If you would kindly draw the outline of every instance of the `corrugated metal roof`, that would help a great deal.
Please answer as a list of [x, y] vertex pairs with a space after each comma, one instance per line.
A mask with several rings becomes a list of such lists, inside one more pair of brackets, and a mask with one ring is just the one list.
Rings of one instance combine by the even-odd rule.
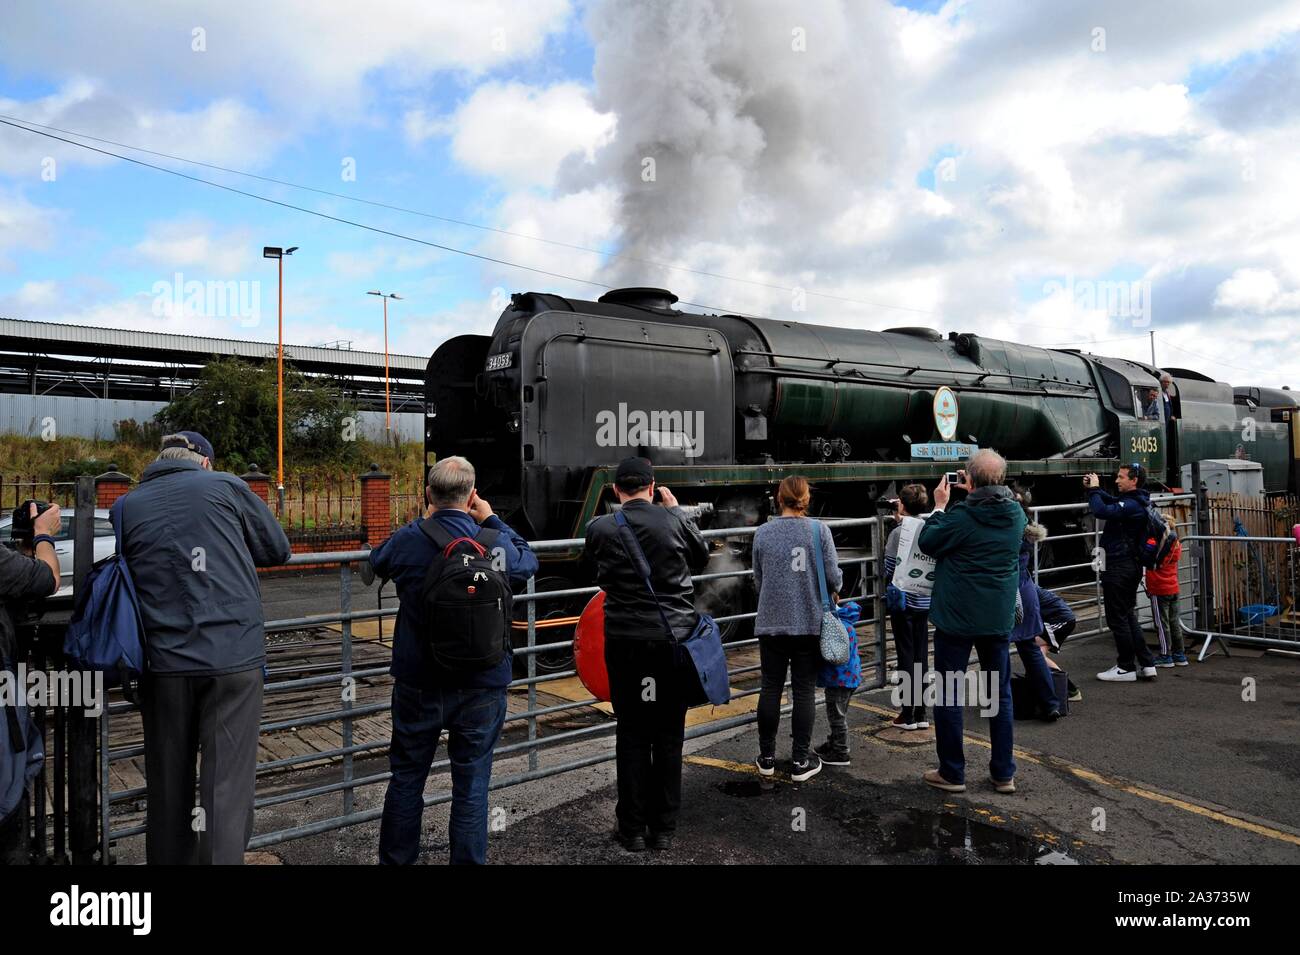
[[[61, 323], [23, 320], [0, 317], [0, 341], [5, 349], [61, 354], [95, 354], [101, 349], [110, 349], [122, 354], [135, 353], [136, 357], [147, 360], [150, 352], [168, 353], [173, 356], [190, 356], [197, 362], [212, 356], [228, 356], [261, 359], [275, 356], [276, 342], [255, 341], [95, 327]], [[324, 365], [370, 371], [384, 366], [383, 352], [358, 351], [285, 343], [285, 358], [300, 365]], [[401, 355], [389, 353], [389, 367], [394, 372], [424, 373], [428, 362], [428, 356]], [[167, 360], [164, 356], [153, 360]]]

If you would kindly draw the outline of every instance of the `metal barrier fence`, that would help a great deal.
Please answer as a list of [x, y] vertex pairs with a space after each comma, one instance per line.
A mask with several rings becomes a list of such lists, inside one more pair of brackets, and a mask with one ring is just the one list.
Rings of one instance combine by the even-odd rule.
[[1218, 567], [1230, 566], [1241, 572], [1232, 574], [1234, 584], [1244, 589], [1244, 602], [1220, 601], [1217, 587], [1224, 584], [1207, 574], [1205, 599], [1200, 602], [1197, 625], [1184, 631], [1204, 641], [1198, 656], [1204, 660], [1212, 643], [1217, 642], [1226, 654], [1229, 642], [1260, 648], [1300, 652], [1300, 609], [1295, 605], [1300, 592], [1300, 549], [1295, 538], [1198, 534], [1186, 538], [1209, 552], [1205, 563]]
[[[596, 586], [538, 592], [535, 577], [515, 600], [525, 609], [526, 643], [515, 652], [523, 662], [524, 675], [509, 686], [526, 700], [525, 710], [506, 714], [507, 727], [524, 729], [509, 741], [504, 732], [494, 757], [520, 760], [521, 770], [492, 778], [491, 789], [501, 789], [613, 760], [612, 747], [547, 764], [543, 756], [570, 745], [610, 737], [613, 721], [542, 734], [543, 724], [560, 715], [586, 710], [597, 701], [589, 697], [539, 706], [539, 687], [575, 676], [576, 670], [539, 673], [538, 656], [570, 649], [572, 640], [545, 642], [537, 605], [586, 597], [597, 592]], [[305, 727], [338, 726], [340, 746], [258, 761], [258, 777], [324, 761], [342, 764], [335, 779], [269, 793], [260, 788], [255, 806], [263, 809], [327, 797], [340, 799], [338, 814], [255, 835], [248, 848], [258, 849], [379, 819], [382, 809], [357, 810], [356, 792], [388, 781], [388, 771], [357, 774], [357, 760], [384, 755], [388, 740], [359, 741], [354, 734], [357, 721], [389, 710], [389, 700], [359, 704], [345, 691], [326, 710], [261, 723], [263, 735]], [[311, 668], [310, 675], [268, 680], [264, 691], [269, 695], [354, 686], [354, 681], [387, 677], [389, 665], [354, 666], [355, 622], [393, 619], [396, 607], [353, 611], [353, 564], [368, 560], [368, 550], [342, 552], [294, 555], [290, 566], [339, 565], [339, 612], [268, 621], [268, 635], [339, 624], [338, 656]], [[874, 518], [827, 519], [839, 538], [855, 538], [858, 547], [841, 547], [841, 565], [860, 569], [856, 586], [840, 600], [863, 602], [863, 613], [858, 625], [864, 666], [863, 689], [885, 686], [889, 661], [881, 572], [888, 522]], [[143, 755], [142, 745], [112, 746], [109, 734], [114, 721], [135, 708], [128, 702], [113, 702], [98, 721], [98, 764], [90, 751], [78, 750], [87, 765], [97, 765], [98, 799], [90, 798], [91, 818], [98, 812], [97, 841], [102, 863], [112, 862], [112, 845], [145, 833], [145, 825], [114, 827], [114, 808], [145, 799], [144, 786], [113, 789], [112, 764]], [[1069, 541], [1079, 541], [1081, 552], [1091, 554], [1100, 544], [1100, 527], [1050, 535], [1034, 547], [1033, 576], [1064, 596], [1082, 621], [1091, 613], [1095, 626], [1076, 631], [1074, 639], [1104, 632], [1103, 605], [1096, 560], [1042, 564], [1042, 548], [1055, 543], [1057, 553], [1070, 550]], [[1204, 514], [1193, 494], [1153, 496], [1159, 506], [1183, 508], [1191, 501], [1193, 518], [1174, 522], [1187, 545], [1179, 571], [1186, 606], [1196, 606], [1200, 628], [1184, 627], [1187, 633], [1206, 639], [1202, 660], [1213, 638], [1274, 646], [1277, 635], [1220, 633], [1206, 626], [1207, 562], [1201, 557], [1201, 546], [1224, 539], [1185, 533], [1202, 522]], [[749, 711], [688, 728], [688, 739], [734, 730], [757, 720]], [[730, 669], [734, 700], [757, 695], [757, 687], [735, 685], [757, 675], [758, 665], [741, 661]], [[576, 554], [584, 544], [582, 539], [535, 542], [535, 552]], [[752, 569], [733, 569], [695, 575], [695, 584], [752, 577]], [[1082, 515], [1086, 504], [1031, 507], [1034, 517]], [[756, 533], [756, 526], [704, 531], [709, 540], [744, 540]], [[1230, 546], [1291, 543], [1288, 538], [1226, 538]], [[753, 637], [725, 644], [730, 659], [759, 642]], [[424, 796], [426, 807], [451, 801], [450, 790]], [[754, 619], [754, 611], [720, 616], [720, 624]], [[79, 557], [90, 549], [78, 547], [78, 580], [89, 568]], [[76, 539], [80, 542], [90, 529], [77, 519]], [[69, 809], [70, 816], [86, 813], [84, 799]], [[450, 767], [445, 757], [434, 762], [433, 771]], [[1294, 593], [1295, 554], [1289, 556]]]
[[[1085, 581], [1044, 587], [1063, 595], [1072, 611], [1082, 618], [1082, 611], [1094, 610], [1096, 626], [1088, 630], [1078, 629], [1072, 635], [1071, 640], [1106, 632], [1098, 555], [1101, 548], [1102, 526], [1098, 523], [1093, 529], [1063, 534], [1050, 534], [1034, 543], [1030, 566], [1035, 582], [1042, 586], [1043, 577], [1092, 570], [1092, 577]], [[1193, 548], [1184, 548], [1180, 559], [1178, 575], [1180, 595], [1179, 616], [1192, 612], [1199, 596], [1200, 558]], [[1179, 521], [1175, 513], [1171, 522], [1182, 540], [1187, 540], [1187, 531], [1198, 525], [1197, 494], [1156, 494], [1151, 497], [1152, 504], [1165, 511], [1186, 509], [1192, 504], [1190, 519]], [[1046, 568], [1040, 567], [1040, 556], [1045, 544], [1075, 540], [1088, 544], [1089, 561], [1072, 564], [1055, 564]], [[1086, 515], [1090, 512], [1086, 503], [1035, 506], [1030, 508], [1034, 522], [1042, 523], [1043, 515]], [[1138, 615], [1144, 625], [1151, 623], [1151, 608], [1138, 601]], [[1091, 591], [1091, 595], [1080, 597], [1075, 591]]]
[[[576, 676], [574, 669], [538, 674], [537, 655], [570, 649], [573, 640], [539, 643], [538, 603], [590, 596], [599, 590], [595, 586], [538, 592], [533, 577], [515, 602], [526, 606], [526, 644], [514, 652], [525, 661], [526, 674], [509, 685], [526, 693], [526, 710], [507, 714], [506, 725], [525, 723], [525, 739], [498, 743], [493, 758], [527, 755], [527, 770], [506, 776], [494, 776], [489, 788], [501, 789], [613, 760], [613, 749], [550, 765], [542, 765], [542, 754], [556, 747], [611, 736], [614, 722], [541, 735], [540, 720], [562, 713], [586, 709], [597, 702], [593, 697], [547, 706], [538, 706], [538, 686]], [[254, 836], [248, 847], [253, 850], [380, 819], [382, 809], [356, 810], [355, 797], [359, 789], [388, 782], [389, 771], [357, 775], [354, 762], [358, 757], [383, 755], [388, 742], [355, 742], [353, 733], [356, 720], [389, 709], [387, 701], [357, 707], [345, 693], [336, 709], [283, 721], [262, 722], [261, 733], [332, 723], [341, 724], [341, 747], [258, 762], [258, 775], [331, 758], [342, 759], [341, 779], [256, 798], [258, 809], [338, 794], [342, 800], [338, 815]], [[387, 675], [389, 666], [353, 668], [354, 622], [395, 617], [396, 608], [352, 611], [352, 564], [369, 559], [367, 550], [296, 555], [289, 562], [292, 567], [337, 563], [340, 569], [340, 612], [268, 621], [267, 634], [341, 623], [341, 649], [338, 670], [297, 679], [268, 681], [266, 694], [323, 687], [348, 686], [350, 681]], [[883, 686], [886, 667], [884, 597], [880, 572], [886, 526], [878, 517], [826, 520], [836, 533], [864, 531], [871, 547], [851, 549], [840, 556], [841, 567], [861, 567], [855, 592], [841, 596], [840, 602], [859, 601], [865, 605], [858, 626], [864, 666], [874, 669], [874, 678], [862, 681], [865, 689]], [[99, 757], [101, 862], [110, 863], [112, 844], [145, 833], [145, 824], [113, 829], [112, 807], [145, 797], [144, 786], [113, 791], [110, 776], [111, 764], [142, 755], [143, 746], [110, 747], [111, 720], [135, 708], [128, 702], [115, 702], [107, 707], [99, 725]], [[728, 731], [756, 721], [756, 713], [750, 712], [689, 727], [686, 739]], [[575, 553], [585, 544], [582, 538], [532, 543], [536, 553]], [[758, 695], [758, 687], [734, 687], [736, 678], [758, 673], [757, 663], [732, 667], [733, 700]], [[706, 540], [735, 540], [753, 536], [757, 527], [704, 530]], [[694, 575], [694, 583], [753, 577], [751, 568]], [[728, 656], [757, 645], [757, 637], [725, 643]], [[754, 619], [756, 612], [717, 616], [719, 624]], [[448, 791], [424, 796], [425, 807], [451, 801]], [[448, 768], [449, 758], [435, 760], [432, 771]]]

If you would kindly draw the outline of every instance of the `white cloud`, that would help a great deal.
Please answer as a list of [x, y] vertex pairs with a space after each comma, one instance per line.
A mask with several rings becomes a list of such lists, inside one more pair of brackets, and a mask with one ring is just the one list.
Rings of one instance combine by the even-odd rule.
[[259, 259], [261, 246], [255, 242], [249, 229], [217, 230], [209, 223], [199, 220], [183, 220], [153, 224], [143, 239], [133, 247], [134, 253], [148, 263], [165, 267], [199, 269], [206, 276], [229, 276], [251, 270], [256, 255]]
[[61, 212], [33, 204], [19, 191], [0, 188], [0, 273], [12, 271], [15, 264], [8, 258], [8, 254], [14, 251], [44, 250], [49, 248], [55, 235], [55, 223], [63, 217]]
[[551, 186], [562, 161], [575, 151], [589, 162], [597, 150], [607, 144], [614, 134], [615, 118], [592, 107], [587, 91], [575, 83], [563, 83], [540, 89], [520, 83], [488, 83], [480, 85], [448, 121], [430, 121], [422, 113], [408, 114], [406, 124], [407, 137], [417, 140], [438, 133], [451, 134], [452, 155], [465, 167], [477, 173], [494, 177], [511, 186], [529, 185]]

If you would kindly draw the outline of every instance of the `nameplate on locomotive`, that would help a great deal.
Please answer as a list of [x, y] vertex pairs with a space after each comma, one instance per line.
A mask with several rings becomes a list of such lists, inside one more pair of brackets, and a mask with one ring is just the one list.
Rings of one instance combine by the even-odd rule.
[[966, 460], [978, 449], [978, 445], [955, 442], [936, 442], [938, 443], [911, 444], [911, 458], [916, 459], [922, 459], [944, 461]]

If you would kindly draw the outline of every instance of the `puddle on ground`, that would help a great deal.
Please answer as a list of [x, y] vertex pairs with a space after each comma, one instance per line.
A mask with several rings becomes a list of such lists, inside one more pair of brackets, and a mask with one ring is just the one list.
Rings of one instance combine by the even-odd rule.
[[756, 780], [735, 780], [725, 781], [717, 784], [717, 788], [726, 795], [741, 798], [751, 798], [760, 796], [773, 790], [775, 786], [774, 781], [754, 779]]
[[[896, 860], [924, 864], [1003, 864], [1080, 865], [1081, 859], [1062, 849], [1056, 836], [1030, 836], [953, 812], [910, 808], [887, 811], [878, 815], [859, 812], [840, 820], [841, 824], [863, 842], [871, 855], [904, 857]], [[715, 787], [723, 794], [738, 798], [755, 798], [777, 789], [776, 780], [746, 779], [718, 782]]]
[[912, 808], [879, 816], [857, 816], [843, 821], [847, 827], [879, 841], [881, 853], [911, 855], [922, 861], [955, 864], [1014, 864], [1079, 865], [1080, 860], [1054, 845], [1055, 839], [1036, 838], [951, 812]]

